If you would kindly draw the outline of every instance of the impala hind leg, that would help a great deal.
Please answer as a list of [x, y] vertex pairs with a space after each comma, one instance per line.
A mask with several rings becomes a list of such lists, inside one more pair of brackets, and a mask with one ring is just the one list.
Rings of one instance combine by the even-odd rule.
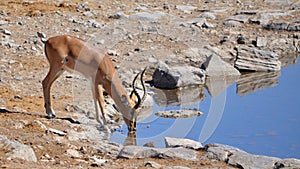
[[50, 93], [51, 87], [54, 81], [63, 73], [63, 69], [61, 69], [61, 67], [50, 66], [49, 72], [48, 73], [44, 80], [42, 82], [43, 88], [44, 102], [44, 106], [46, 110], [47, 116], [49, 118], [53, 118], [55, 117], [55, 113], [52, 108]]

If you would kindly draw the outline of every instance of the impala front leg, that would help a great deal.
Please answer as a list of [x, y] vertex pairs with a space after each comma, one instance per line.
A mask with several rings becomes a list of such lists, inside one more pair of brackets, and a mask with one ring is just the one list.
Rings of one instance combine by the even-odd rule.
[[103, 125], [107, 125], [107, 123], [105, 113], [105, 105], [103, 93], [102, 88], [100, 85], [95, 84], [94, 87], [94, 98], [96, 113], [96, 119], [101, 125], [101, 117], [100, 112], [102, 113], [103, 123]]

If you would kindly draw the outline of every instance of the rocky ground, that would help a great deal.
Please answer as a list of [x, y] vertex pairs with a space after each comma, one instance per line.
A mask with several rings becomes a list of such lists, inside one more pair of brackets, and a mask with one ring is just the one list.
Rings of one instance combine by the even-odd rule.
[[[230, 155], [237, 151], [226, 150], [226, 157], [222, 158], [207, 155], [214, 146], [199, 150], [181, 149], [176, 151], [192, 153], [194, 159], [189, 159], [173, 156], [160, 150], [150, 150], [163, 156], [139, 158], [123, 155], [127, 158], [120, 158], [120, 151], [124, 150], [122, 145], [112, 143], [107, 139], [108, 135], [96, 128], [97, 124], [93, 116], [86, 90], [87, 82], [82, 76], [66, 73], [54, 83], [52, 93], [54, 108], [57, 112], [59, 118], [48, 120], [45, 116], [41, 82], [47, 73], [49, 65], [44, 55], [42, 40], [53, 36], [66, 34], [80, 37], [107, 51], [112, 58], [126, 87], [130, 87], [130, 82], [134, 75], [146, 65], [151, 65], [146, 74], [146, 80], [151, 80], [151, 76], [154, 70], [152, 66], [161, 61], [170, 66], [185, 65], [199, 67], [212, 54], [216, 54], [231, 65], [237, 64], [236, 59], [246, 51], [260, 55], [261, 51], [272, 52], [271, 57], [276, 55], [281, 63], [269, 69], [277, 69], [296, 62], [299, 50], [300, 32], [300, 1], [294, 0], [267, 0], [263, 1], [231, 0], [216, 1], [212, 0], [190, 1], [148, 1], [138, 0], [129, 2], [120, 0], [112, 1], [87, 1], [75, 0], [57, 1], [23, 0], [10, 1], [0, 1], [0, 125], [0, 168], [91, 168], [95, 167], [112, 168], [144, 168], [151, 167], [162, 168], [176, 166], [182, 166], [192, 168], [236, 168], [243, 167], [239, 160]], [[106, 96], [111, 120], [116, 128], [122, 122], [117, 111], [113, 110], [112, 101]], [[271, 159], [272, 166], [279, 167], [288, 166], [285, 162], [274, 164], [281, 159]], [[88, 100], [81, 108], [76, 107], [81, 100]], [[243, 61], [235, 67], [242, 65]]]

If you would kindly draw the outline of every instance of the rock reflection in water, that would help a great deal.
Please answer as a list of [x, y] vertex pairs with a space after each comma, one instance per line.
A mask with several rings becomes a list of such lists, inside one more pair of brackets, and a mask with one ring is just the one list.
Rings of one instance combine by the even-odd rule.
[[252, 93], [257, 90], [261, 90], [261, 89], [273, 87], [277, 85], [278, 85], [278, 79], [281, 73], [279, 72], [281, 71], [277, 71], [275, 72], [256, 72], [248, 73], [241, 75], [239, 79], [237, 81], [237, 94], [241, 96]]
[[154, 95], [153, 93], [153, 98], [157, 105], [162, 107], [165, 106], [189, 106], [200, 102], [205, 99], [205, 90], [204, 86], [200, 86], [202, 85], [198, 86], [194, 86], [186, 87], [178, 89], [172, 90], [167, 90], [153, 89]]
[[206, 80], [206, 87], [208, 91], [212, 98], [214, 98], [218, 96], [219, 94], [225, 90], [239, 78], [239, 76], [218, 76], [214, 77], [208, 77]]

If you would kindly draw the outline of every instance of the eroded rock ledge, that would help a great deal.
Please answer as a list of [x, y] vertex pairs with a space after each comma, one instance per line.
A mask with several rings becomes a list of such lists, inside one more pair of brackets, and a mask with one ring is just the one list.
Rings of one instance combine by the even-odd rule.
[[[253, 168], [268, 169], [291, 168], [300, 168], [300, 160], [291, 158], [287, 159], [281, 159], [276, 157], [272, 157], [260, 155], [251, 154], [237, 148], [231, 146], [219, 144], [207, 144], [206, 146], [202, 147], [201, 143], [197, 144], [196, 149], [191, 144], [195, 145], [196, 141], [191, 140], [187, 139], [173, 138], [168, 137], [165, 139], [166, 145], [173, 145], [171, 146], [166, 146], [169, 148], [159, 148], [136, 146], [125, 146], [120, 152], [118, 156], [120, 158], [125, 158], [129, 159], [138, 158], [138, 159], [145, 158], [170, 158], [188, 160], [194, 161], [201, 160], [217, 160], [226, 162], [230, 166], [240, 168], [249, 169]], [[205, 151], [199, 158], [197, 155], [197, 151]]]

